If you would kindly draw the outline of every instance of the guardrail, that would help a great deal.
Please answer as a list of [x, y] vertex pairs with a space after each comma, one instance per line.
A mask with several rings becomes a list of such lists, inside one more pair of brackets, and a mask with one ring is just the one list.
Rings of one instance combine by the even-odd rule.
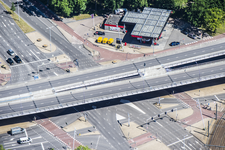
[[[101, 101], [124, 97], [133, 95], [146, 93], [156, 91], [170, 88], [175, 87], [191, 84], [205, 81], [225, 77], [225, 73], [221, 73], [214, 75], [210, 75], [198, 78], [189, 79], [177, 82], [172, 82], [174, 83], [160, 85], [154, 86], [150, 86], [146, 88], [134, 90], [107, 95], [93, 98], [89, 98], [89, 99], [73, 101], [65, 103], [54, 105], [44, 107], [33, 109], [21, 111], [9, 113], [7, 114], [1, 114], [0, 116], [0, 120], [10, 118], [16, 117], [20, 116], [33, 114], [47, 111], [54, 110], [71, 107], [80, 105], [92, 103]], [[93, 107], [95, 109], [96, 107], [97, 106]]]
[[104, 77], [98, 79], [94, 79], [82, 82], [77, 83], [72, 85], [61, 87], [54, 90], [55, 93], [57, 93], [70, 90], [78, 88], [80, 88], [93, 85], [100, 84], [106, 82], [108, 82], [124, 78], [126, 78], [139, 75], [139, 73], [135, 70], [136, 71], [127, 72], [129, 73], [124, 73], [117, 75], [112, 76]]
[[218, 52], [220, 53], [210, 54], [212, 55], [207, 55], [202, 57], [189, 60], [181, 62], [168, 65], [164, 65], [165, 68], [168, 68], [182, 65], [194, 62], [202, 60], [211, 58], [219, 56], [225, 55], [225, 52]]

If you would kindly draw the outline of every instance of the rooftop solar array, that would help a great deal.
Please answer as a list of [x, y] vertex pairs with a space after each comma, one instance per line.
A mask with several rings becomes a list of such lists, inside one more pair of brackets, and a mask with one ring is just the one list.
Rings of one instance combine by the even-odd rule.
[[122, 20], [123, 23], [132, 23], [136, 24], [132, 31], [131, 35], [142, 36], [149, 37], [158, 38], [165, 25], [168, 18], [171, 12], [171, 10], [161, 9], [145, 7], [142, 13], [134, 12], [127, 12]]

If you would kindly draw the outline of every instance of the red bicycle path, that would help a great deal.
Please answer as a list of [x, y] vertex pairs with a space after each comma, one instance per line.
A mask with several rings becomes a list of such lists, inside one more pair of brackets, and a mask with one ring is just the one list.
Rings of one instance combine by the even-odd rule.
[[64, 131], [54, 123], [48, 119], [39, 119], [41, 120], [36, 120], [36, 123], [40, 125], [40, 126], [44, 128], [49, 132], [55, 137], [65, 144], [69, 147], [72, 148], [73, 146], [73, 141], [75, 146], [73, 147], [78, 147], [79, 145], [83, 145], [80, 142], [75, 139], [72, 138], [68, 133]]

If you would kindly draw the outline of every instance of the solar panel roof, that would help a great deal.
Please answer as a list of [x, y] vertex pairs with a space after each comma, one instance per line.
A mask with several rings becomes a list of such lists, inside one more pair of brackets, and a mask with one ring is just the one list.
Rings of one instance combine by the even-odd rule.
[[147, 7], [146, 6], [142, 12], [143, 13], [133, 12], [127, 12], [123, 18], [122, 21], [124, 23], [132, 23], [136, 24], [132, 31], [131, 35], [142, 36], [149, 37], [158, 38], [165, 25], [168, 18], [171, 12], [171, 10], [161, 9]]

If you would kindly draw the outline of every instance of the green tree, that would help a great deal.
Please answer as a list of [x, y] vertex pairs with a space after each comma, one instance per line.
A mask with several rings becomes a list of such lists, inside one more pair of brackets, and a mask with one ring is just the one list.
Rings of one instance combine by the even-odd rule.
[[83, 146], [81, 145], [74, 150], [91, 150], [91, 149], [87, 147], [89, 146]]
[[86, 6], [87, 0], [77, 0], [77, 2], [76, 7], [79, 14], [83, 13], [86, 9]]
[[173, 7], [178, 9], [182, 9], [186, 7], [187, 5], [188, 0], [172, 0]]
[[5, 150], [3, 146], [4, 145], [0, 145], [0, 150]]
[[112, 11], [116, 9], [116, 1], [114, 0], [103, 0], [103, 4], [102, 2], [103, 6], [103, 9], [106, 9], [112, 12]]
[[193, 24], [193, 25], [198, 27], [202, 26], [205, 22], [205, 21], [204, 17], [206, 12], [209, 7], [209, 5], [208, 1], [204, 0], [193, 0], [193, 1], [190, 5], [186, 10], [186, 12], [187, 20]]
[[50, 6], [52, 7], [54, 11], [61, 14], [59, 7], [60, 7], [60, 1], [58, 0], [51, 0]]
[[12, 1], [11, 10], [14, 12], [16, 9], [14, 3]]
[[60, 8], [62, 12], [61, 11], [62, 15], [69, 17], [72, 11], [71, 7], [69, 7], [69, 3], [68, 0], [61, 0], [61, 2], [59, 8]]
[[204, 27], [209, 30], [213, 32], [216, 32], [216, 29], [220, 27], [221, 27], [225, 20], [225, 16], [224, 11], [216, 7], [215, 8], [211, 8], [206, 11], [204, 19], [205, 19], [205, 22]]

